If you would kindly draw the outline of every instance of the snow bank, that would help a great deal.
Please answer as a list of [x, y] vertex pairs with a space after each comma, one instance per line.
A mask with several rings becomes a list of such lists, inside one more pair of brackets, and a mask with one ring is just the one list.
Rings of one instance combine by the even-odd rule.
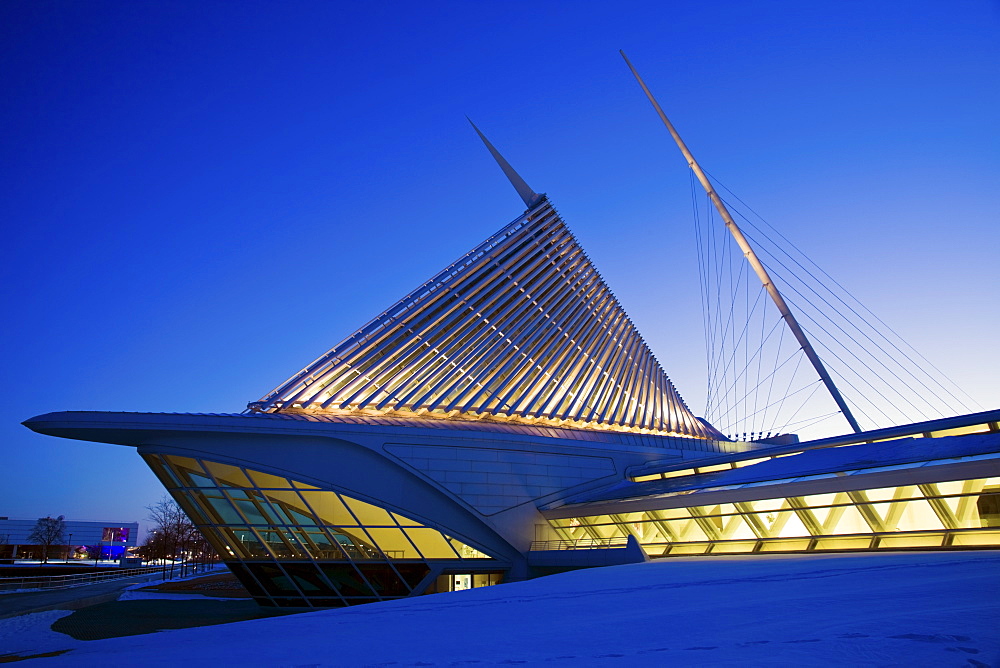
[[28, 655], [67, 649], [78, 646], [84, 643], [64, 634], [53, 631], [49, 628], [55, 621], [75, 612], [71, 610], [52, 610], [13, 617], [0, 619], [0, 656], [7, 654]]
[[1000, 552], [970, 552], [810, 556], [690, 558], [582, 571], [525, 582], [387, 603], [68, 645], [73, 651], [58, 657], [36, 660], [39, 665], [89, 665], [93, 659], [157, 666], [209, 663], [261, 666], [485, 665], [508, 664], [647, 666], [681, 665], [744, 666], [829, 666], [833, 665], [1000, 666]]

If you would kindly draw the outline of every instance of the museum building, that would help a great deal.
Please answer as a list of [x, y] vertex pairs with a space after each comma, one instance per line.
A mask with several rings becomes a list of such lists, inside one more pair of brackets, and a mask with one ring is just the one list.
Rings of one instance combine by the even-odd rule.
[[681, 555], [915, 549], [960, 549], [1000, 547], [1000, 410], [803, 443], [733, 442], [690, 411], [627, 315], [546, 196], [534, 193], [486, 141], [527, 206], [524, 213], [258, 401], [236, 414], [61, 412], [36, 416], [23, 424], [41, 434], [134, 447], [260, 605], [334, 607], [495, 584], [569, 569]]

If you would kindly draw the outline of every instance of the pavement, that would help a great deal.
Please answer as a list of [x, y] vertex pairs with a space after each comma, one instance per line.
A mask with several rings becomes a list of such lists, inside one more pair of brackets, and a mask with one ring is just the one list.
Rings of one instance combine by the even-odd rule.
[[[86, 641], [151, 633], [162, 630], [196, 627], [270, 617], [299, 612], [259, 607], [231, 573], [217, 571], [191, 578], [162, 582], [160, 573], [62, 590], [0, 595], [0, 619], [53, 610], [73, 610], [71, 614], [56, 619], [49, 628], [79, 641]], [[70, 650], [60, 649], [54, 652], [24, 654], [20, 652], [0, 653], [0, 663], [57, 655]], [[134, 587], [147, 581], [149, 586]], [[125, 593], [124, 600], [117, 600]]]
[[75, 610], [89, 606], [116, 600], [123, 590], [132, 585], [161, 578], [161, 572], [157, 572], [124, 579], [65, 589], [38, 592], [8, 593], [0, 595], [0, 619], [38, 612], [57, 609], [68, 610]]

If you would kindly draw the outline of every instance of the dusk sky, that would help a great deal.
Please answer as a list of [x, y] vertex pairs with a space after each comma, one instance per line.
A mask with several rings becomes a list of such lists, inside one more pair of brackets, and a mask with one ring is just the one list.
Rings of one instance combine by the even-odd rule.
[[0, 517], [35, 518], [46, 515], [141, 522], [164, 491], [132, 448], [37, 436], [19, 422], [49, 411], [239, 412], [521, 212], [524, 207], [464, 118], [470, 116], [535, 190], [547, 193], [604, 276], [693, 411], [703, 408], [706, 372], [687, 167], [617, 52], [624, 48], [702, 164], [859, 298], [986, 409], [1000, 408], [997, 349], [1000, 326], [1000, 3], [983, 1], [745, 2], [63, 2], [8, 0], [0, 4], [0, 168], [6, 186], [0, 191], [3, 381]]

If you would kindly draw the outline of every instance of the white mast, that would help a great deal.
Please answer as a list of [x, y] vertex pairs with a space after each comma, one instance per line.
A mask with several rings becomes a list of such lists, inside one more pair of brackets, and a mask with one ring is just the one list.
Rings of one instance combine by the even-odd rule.
[[678, 146], [728, 228], [735, 240], [781, 314], [783, 318], [835, 402], [856, 434], [862, 430], [823, 364], [763, 265], [701, 168], [658, 103], [622, 50], [619, 51], [639, 84]]

